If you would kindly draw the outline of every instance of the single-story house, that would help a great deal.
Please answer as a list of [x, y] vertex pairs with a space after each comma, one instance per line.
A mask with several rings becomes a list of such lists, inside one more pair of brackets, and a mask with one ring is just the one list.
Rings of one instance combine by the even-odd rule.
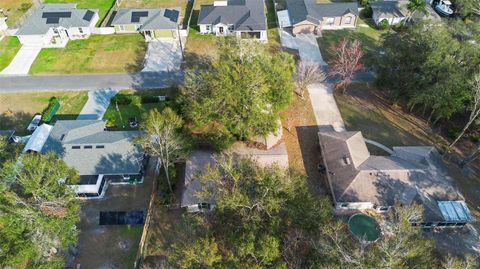
[[[183, 188], [181, 203], [181, 208], [186, 208], [188, 212], [208, 211], [214, 208], [216, 204], [215, 195], [209, 196], [205, 196], [205, 183], [198, 180], [198, 176], [205, 172], [206, 168], [216, 165], [215, 159], [216, 155], [211, 151], [193, 151], [189, 156], [186, 162], [185, 174]], [[245, 143], [237, 142], [226, 152], [236, 161], [241, 158], [250, 158], [255, 161], [261, 166], [277, 165], [280, 167], [287, 169], [289, 165], [288, 160], [288, 156], [285, 143], [282, 142], [266, 150], [256, 148], [248, 147]], [[214, 185], [207, 185], [208, 189], [214, 189]], [[208, 182], [206, 184], [215, 184]]]
[[227, 1], [215, 1], [213, 5], [202, 5], [200, 9], [198, 20], [198, 24], [200, 29], [200, 33], [205, 34], [214, 34], [217, 36], [222, 36], [233, 35], [242, 39], [253, 39], [267, 42], [267, 26], [264, 3], [262, 0], [229, 0]]
[[[94, 198], [103, 196], [107, 182], [122, 183], [127, 183], [133, 180], [140, 181], [143, 179], [144, 169], [144, 154], [141, 146], [134, 143], [134, 137], [141, 133], [137, 131], [109, 131], [105, 130], [105, 122], [101, 120], [59, 120], [52, 126], [43, 124], [36, 130], [27, 144], [32, 144], [27, 151], [32, 151], [44, 153], [53, 151], [69, 165], [77, 170], [80, 176], [80, 182], [76, 185], [71, 186], [80, 197]], [[35, 142], [35, 132], [44, 129], [43, 126], [49, 127], [40, 133], [48, 134], [39, 136], [38, 143]]]
[[216, 202], [215, 197], [202, 195], [202, 191], [205, 191], [204, 183], [198, 180], [199, 175], [203, 174], [208, 166], [213, 167], [215, 164], [215, 156], [213, 152], [207, 151], [199, 151], [193, 151], [189, 156], [186, 163], [184, 180], [181, 203], [181, 207], [186, 209], [189, 212], [209, 211], [214, 208]]
[[327, 30], [350, 28], [355, 28], [359, 15], [357, 2], [349, 2], [327, 3], [323, 4], [319, 3], [315, 0], [287, 0], [286, 4], [288, 12], [290, 25], [291, 25], [293, 34], [312, 34], [319, 35], [323, 29]]
[[167, 8], [145, 9], [139, 9], [121, 8], [116, 14], [111, 24], [115, 29], [115, 33], [132, 33], [139, 32], [143, 34], [147, 41], [154, 39], [165, 38], [177, 38], [178, 26], [180, 15], [180, 8]]
[[459, 193], [452, 183], [452, 179], [445, 173], [441, 158], [434, 147], [393, 147], [394, 154], [390, 156], [374, 156], [370, 155], [361, 132], [332, 132], [319, 132], [321, 152], [327, 178], [336, 210], [343, 211], [365, 209], [374, 209], [380, 212], [385, 212], [398, 203], [405, 205], [414, 203], [421, 204], [424, 209], [424, 219], [413, 224], [427, 228], [440, 227], [462, 227], [467, 223], [473, 221], [473, 218]]
[[75, 4], [44, 4], [30, 15], [21, 28], [15, 33], [22, 45], [27, 45], [45, 47], [65, 47], [70, 39], [81, 39], [88, 38], [99, 19], [98, 10], [94, 9], [77, 9]]
[[369, 4], [372, 10], [372, 17], [374, 21], [377, 26], [384, 20], [388, 21], [389, 25], [395, 25], [407, 19], [408, 13], [406, 10], [406, 1], [374, 1]]

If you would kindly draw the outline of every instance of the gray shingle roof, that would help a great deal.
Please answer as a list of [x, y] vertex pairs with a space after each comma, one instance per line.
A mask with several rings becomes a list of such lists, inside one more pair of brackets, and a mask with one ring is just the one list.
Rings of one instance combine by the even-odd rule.
[[[99, 10], [93, 9], [76, 9], [76, 4], [44, 4], [38, 9], [33, 12], [28, 18], [22, 27], [18, 31], [15, 35], [39, 35], [46, 34], [50, 28], [55, 27], [61, 26], [66, 28], [75, 27], [86, 27], [90, 26], [92, 22], [93, 16], [85, 16], [87, 12], [97, 14]], [[47, 23], [48, 18], [46, 17], [49, 12], [71, 12], [70, 16], [64, 17], [59, 18], [58, 22], [54, 23]]]
[[[179, 19], [180, 13], [180, 7], [175, 8], [149, 9], [120, 9], [115, 16], [111, 24], [112, 25], [140, 24], [141, 26], [139, 30], [143, 31], [150, 30], [172, 29], [177, 29], [177, 24]], [[132, 22], [132, 14], [136, 12], [148, 12], [147, 16], [140, 17], [139, 22]]]
[[355, 2], [329, 3], [327, 4], [319, 4], [314, 0], [286, 0], [287, 7], [292, 24], [293, 25], [303, 21], [308, 20], [317, 23], [325, 17], [337, 17], [345, 15], [350, 13], [358, 16], [358, 4]]
[[57, 121], [41, 152], [55, 151], [68, 165], [76, 168], [80, 175], [119, 174], [138, 174], [141, 168], [141, 160], [143, 153], [140, 146], [133, 144], [133, 138], [141, 133], [137, 131], [104, 131], [105, 123], [100, 120], [67, 120], [63, 121]]
[[405, 2], [393, 1], [377, 1], [373, 2], [370, 2], [370, 5], [374, 14], [378, 14], [380, 17], [385, 18], [397, 18], [406, 17], [405, 9], [403, 6], [407, 4]]
[[319, 132], [320, 144], [333, 195], [337, 203], [348, 202], [368, 202], [383, 206], [393, 206], [396, 201], [405, 204], [415, 202], [423, 204], [426, 211], [426, 217], [432, 220], [441, 218], [436, 201], [443, 200], [456, 200], [460, 198], [459, 194], [448, 179], [447, 175], [442, 172], [441, 163], [433, 147], [407, 147], [393, 148], [396, 154], [391, 156], [372, 156], [366, 151], [365, 142], [360, 132]]
[[[189, 156], [186, 163], [184, 182], [184, 186], [181, 203], [182, 207], [193, 205], [200, 203], [206, 203], [215, 204], [215, 197], [202, 197], [200, 192], [207, 190], [204, 184], [198, 180], [198, 176], [205, 172], [205, 169], [209, 166], [215, 166], [214, 153], [209, 151], [199, 151], [193, 151]], [[213, 182], [207, 186], [209, 189], [214, 187]]]
[[234, 25], [234, 30], [249, 31], [258, 31], [267, 29], [266, 23], [266, 19], [263, 0], [238, 0], [232, 1], [228, 1], [228, 6], [202, 5], [199, 13], [198, 24], [212, 24], [214, 25], [220, 23], [228, 25], [229, 24]]

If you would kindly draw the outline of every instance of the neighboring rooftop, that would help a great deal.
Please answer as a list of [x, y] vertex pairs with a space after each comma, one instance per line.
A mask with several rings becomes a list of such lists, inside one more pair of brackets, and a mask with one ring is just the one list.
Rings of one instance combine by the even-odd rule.
[[100, 120], [67, 120], [63, 121], [57, 121], [53, 127], [47, 140], [41, 151], [44, 153], [49, 151], [53, 151], [59, 155], [67, 164], [76, 168], [80, 175], [121, 174], [137, 174], [141, 171], [143, 153], [140, 146], [134, 144], [134, 137], [141, 133], [137, 131], [106, 131], [104, 121]]
[[209, 151], [193, 151], [189, 156], [186, 162], [185, 175], [184, 180], [184, 189], [183, 189], [181, 205], [184, 206], [195, 205], [201, 203], [207, 203], [214, 204], [215, 202], [214, 197], [202, 197], [201, 192], [205, 189], [204, 184], [197, 179], [203, 172], [204, 174], [206, 167], [215, 165], [214, 153]]
[[405, 17], [406, 15], [404, 6], [406, 5], [406, 1], [373, 1], [375, 2], [370, 2], [370, 5], [374, 14], [378, 14], [379, 17], [384, 18], [394, 18]]
[[317, 24], [326, 17], [338, 17], [343, 16], [347, 14], [351, 14], [358, 15], [358, 6], [357, 2], [347, 2], [327, 3], [323, 4], [319, 3], [315, 0], [286, 0], [288, 11], [292, 25], [296, 24], [303, 21], [307, 20]]
[[13, 130], [0, 130], [0, 137], [4, 137], [7, 139], [5, 140], [10, 140], [13, 136], [15, 133], [15, 131]]
[[395, 154], [391, 156], [371, 156], [367, 149], [361, 132], [319, 132], [320, 144], [332, 191], [336, 203], [369, 202], [381, 206], [392, 206], [397, 202], [404, 204], [410, 204], [416, 202], [424, 205], [426, 217], [439, 219], [443, 217], [436, 201], [446, 201], [461, 200], [461, 196], [453, 186], [451, 179], [446, 175], [438, 154], [433, 147], [394, 147]]
[[227, 25], [234, 25], [234, 30], [247, 31], [257, 31], [266, 30], [266, 19], [264, 7], [264, 2], [261, 0], [231, 0], [229, 1], [218, 1], [213, 5], [202, 5], [199, 13], [198, 24], [211, 24], [215, 25], [221, 23]]
[[98, 14], [98, 10], [94, 9], [76, 9], [76, 4], [44, 4], [30, 15], [23, 25], [15, 35], [39, 35], [46, 34], [50, 28], [59, 26], [67, 28], [74, 27], [90, 27], [95, 14]]
[[112, 25], [141, 24], [139, 31], [143, 31], [161, 29], [177, 29], [177, 24], [179, 20], [180, 14], [180, 7], [174, 8], [168, 8], [146, 9], [137, 9], [123, 8], [118, 11], [113, 20], [111, 24]]

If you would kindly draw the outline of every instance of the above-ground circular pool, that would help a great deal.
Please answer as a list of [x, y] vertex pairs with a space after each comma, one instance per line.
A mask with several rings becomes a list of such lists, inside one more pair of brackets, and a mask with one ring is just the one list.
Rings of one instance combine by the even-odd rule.
[[349, 229], [353, 235], [354, 235], [358, 238], [368, 240], [366, 241], [372, 242], [376, 241], [380, 236], [380, 230], [377, 222], [371, 217], [367, 215], [363, 214], [356, 214], [351, 216], [348, 222]]

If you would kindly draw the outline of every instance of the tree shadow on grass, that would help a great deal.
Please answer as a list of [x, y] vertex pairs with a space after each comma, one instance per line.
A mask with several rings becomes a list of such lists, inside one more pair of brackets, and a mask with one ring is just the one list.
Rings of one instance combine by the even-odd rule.
[[318, 170], [318, 164], [323, 164], [320, 150], [318, 134], [319, 130], [317, 125], [312, 125], [308, 126], [300, 126], [296, 127], [297, 134], [301, 152], [304, 165], [307, 175], [307, 181], [309, 189], [315, 194], [320, 195], [324, 195], [329, 192], [327, 186], [328, 186], [325, 175], [322, 175]]
[[26, 135], [31, 133], [26, 129], [28, 125], [32, 119], [34, 115], [31, 113], [6, 111], [1, 114], [0, 115], [0, 130], [8, 130], [12, 129], [15, 130], [16, 134], [19, 135]]
[[142, 70], [144, 66], [145, 58], [148, 48], [148, 42], [147, 42], [143, 39], [138, 41], [138, 42], [135, 46], [135, 52], [134, 50], [135, 55], [133, 61], [133, 62], [127, 64], [125, 68], [128, 73], [134, 73], [138, 72]]
[[322, 36], [317, 39], [320, 50], [325, 61], [329, 62], [333, 60], [333, 54], [330, 47], [334, 44], [339, 42], [342, 38], [346, 38], [352, 41], [355, 40], [359, 40], [362, 44], [364, 55], [361, 61], [364, 65], [370, 66], [372, 65], [376, 56], [379, 46], [378, 41], [364, 33], [355, 30], [343, 29], [341, 30], [337, 30], [323, 31]]

